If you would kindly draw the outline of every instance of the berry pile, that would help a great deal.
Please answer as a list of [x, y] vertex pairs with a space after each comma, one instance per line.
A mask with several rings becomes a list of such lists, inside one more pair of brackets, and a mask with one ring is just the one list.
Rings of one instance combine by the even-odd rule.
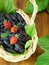
[[26, 24], [25, 21], [19, 13], [17, 13], [10, 15], [12, 14], [3, 15], [5, 14], [0, 13], [0, 45], [2, 45], [5, 50], [9, 52], [13, 52], [22, 53], [25, 49], [25, 43], [30, 39], [25, 32], [25, 28]]

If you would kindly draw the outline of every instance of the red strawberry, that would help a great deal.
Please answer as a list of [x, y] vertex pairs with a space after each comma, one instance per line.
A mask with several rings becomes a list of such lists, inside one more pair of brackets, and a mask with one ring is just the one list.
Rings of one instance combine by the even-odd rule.
[[17, 37], [13, 36], [12, 36], [10, 40], [10, 44], [13, 44], [17, 43], [18, 39]]
[[12, 27], [11, 30], [12, 33], [14, 33], [18, 32], [18, 28], [16, 27]]
[[5, 21], [4, 26], [6, 29], [10, 29], [11, 27], [11, 23], [10, 22], [6, 22]]

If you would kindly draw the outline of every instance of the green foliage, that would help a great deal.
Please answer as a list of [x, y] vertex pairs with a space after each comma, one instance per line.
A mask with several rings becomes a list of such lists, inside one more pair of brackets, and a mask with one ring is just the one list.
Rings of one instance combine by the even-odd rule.
[[[47, 8], [48, 11], [49, 13], [49, 5], [48, 8], [47, 7], [49, 1], [47, 0], [36, 0], [36, 1], [38, 8], [38, 12], [44, 11], [43, 10]], [[34, 7], [32, 3], [31, 4], [29, 0], [28, 1], [26, 5], [25, 12], [29, 14], [32, 14], [34, 9]]]
[[25, 13], [31, 14], [33, 12], [34, 8], [32, 2], [31, 4], [29, 0], [28, 1], [25, 9]]
[[38, 57], [36, 62], [35, 65], [49, 65], [49, 51], [44, 53]]
[[38, 43], [38, 44], [42, 50], [43, 49], [45, 52], [43, 54], [38, 57], [36, 62], [35, 65], [42, 65], [40, 64], [45, 65], [49, 65], [49, 35], [46, 36], [41, 38], [39, 38]]
[[40, 38], [39, 37], [38, 44], [40, 47], [41, 48], [45, 51], [48, 51], [49, 49], [49, 36], [47, 34], [47, 36]]
[[2, 32], [1, 37], [4, 38], [10, 35], [10, 33], [3, 33]]
[[16, 9], [14, 5], [14, 0], [6, 0], [4, 1], [5, 9], [6, 13], [12, 13], [16, 12]]
[[28, 40], [30, 41], [27, 41], [25, 45], [25, 49], [27, 49], [33, 42], [33, 40]]
[[28, 26], [28, 24], [25, 28], [25, 31], [28, 36], [32, 38], [36, 32], [35, 25]]
[[[49, 2], [48, 2], [47, 10], [49, 14]], [[48, 0], [49, 1], [49, 0]]]
[[7, 14], [12, 13], [12, 14], [16, 12], [16, 9], [14, 5], [14, 0], [0, 0], [0, 13], [6, 13]]

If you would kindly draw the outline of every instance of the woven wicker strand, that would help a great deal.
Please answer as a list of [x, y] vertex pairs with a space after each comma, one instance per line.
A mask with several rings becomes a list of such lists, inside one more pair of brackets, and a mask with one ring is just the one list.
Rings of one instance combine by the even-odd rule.
[[[36, 33], [34, 37], [33, 44], [30, 45], [29, 49], [28, 49], [26, 54], [22, 55], [20, 55], [16, 56], [18, 55], [14, 56], [11, 54], [7, 52], [2, 48], [4, 47], [0, 47], [0, 57], [1, 57], [7, 61], [12, 62], [17, 62], [28, 59], [35, 51], [36, 49], [38, 40], [37, 33]], [[38, 8], [36, 4], [35, 0], [30, 0], [30, 1], [34, 6], [34, 11], [32, 15], [31, 20], [29, 16], [24, 13], [21, 9], [17, 9], [19, 10], [17, 11], [24, 19], [27, 25], [35, 24], [34, 23], [34, 19], [35, 21], [36, 14], [38, 10]]]

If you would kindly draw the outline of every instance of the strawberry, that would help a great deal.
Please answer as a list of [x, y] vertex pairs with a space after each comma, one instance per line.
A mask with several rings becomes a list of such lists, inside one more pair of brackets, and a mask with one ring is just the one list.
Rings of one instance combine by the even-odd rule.
[[17, 43], [18, 39], [17, 37], [13, 36], [12, 36], [10, 40], [10, 44], [13, 44]]
[[6, 29], [10, 29], [11, 27], [11, 23], [10, 22], [6, 22], [5, 21], [4, 26]]
[[14, 33], [18, 32], [18, 28], [13, 26], [11, 29], [11, 32]]

